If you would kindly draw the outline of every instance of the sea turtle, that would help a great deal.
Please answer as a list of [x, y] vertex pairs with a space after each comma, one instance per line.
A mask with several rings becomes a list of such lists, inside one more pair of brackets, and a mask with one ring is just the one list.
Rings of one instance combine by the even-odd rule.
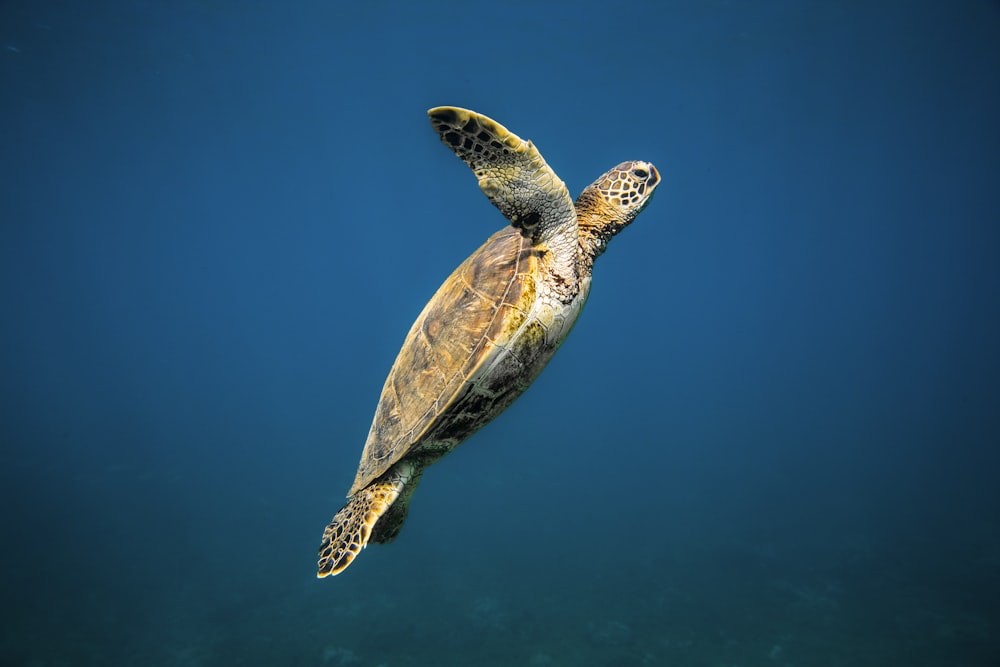
[[387, 543], [397, 535], [422, 472], [507, 408], [535, 380], [572, 328], [588, 296], [594, 260], [603, 253], [610, 238], [627, 226], [648, 203], [661, 177], [649, 162], [631, 161], [619, 164], [586, 188], [574, 203], [566, 187], [530, 141], [524, 141], [490, 118], [456, 106], [429, 109], [430, 122], [444, 143], [472, 168], [484, 193], [511, 223], [486, 241], [447, 278], [414, 322], [386, 379], [347, 503], [324, 530], [318, 561], [319, 578], [342, 572], [370, 541]]

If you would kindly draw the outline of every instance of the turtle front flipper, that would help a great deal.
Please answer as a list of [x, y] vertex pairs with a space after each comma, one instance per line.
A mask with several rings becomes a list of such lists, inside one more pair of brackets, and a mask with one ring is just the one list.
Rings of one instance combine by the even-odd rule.
[[396, 465], [380, 478], [350, 497], [347, 503], [333, 518], [330, 524], [325, 528], [319, 552], [317, 576], [321, 578], [337, 574], [346, 569], [372, 538], [377, 542], [389, 542], [396, 536], [406, 516], [409, 500], [419, 480], [420, 472], [413, 463], [404, 461]]
[[565, 184], [547, 164], [533, 144], [520, 138], [492, 119], [470, 110], [454, 107], [436, 107], [428, 111], [431, 123], [443, 142], [453, 150], [475, 173], [482, 191], [515, 227], [519, 229], [535, 243], [546, 242], [558, 235], [566, 235], [576, 242], [576, 215], [574, 203]]

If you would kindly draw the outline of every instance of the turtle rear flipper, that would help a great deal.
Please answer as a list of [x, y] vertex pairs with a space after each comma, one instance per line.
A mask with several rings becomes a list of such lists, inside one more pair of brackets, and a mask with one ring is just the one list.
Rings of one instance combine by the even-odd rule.
[[387, 544], [393, 541], [397, 536], [408, 514], [410, 501], [423, 473], [423, 466], [415, 465], [398, 495], [396, 499], [376, 522], [369, 541], [376, 543]]
[[[408, 462], [402, 462], [394, 467], [383, 477], [357, 492], [333, 518], [330, 524], [325, 528], [319, 552], [317, 576], [321, 578], [341, 573], [367, 545], [370, 539], [380, 542], [389, 542], [396, 536], [407, 513], [408, 503], [419, 478], [414, 465]], [[397, 501], [400, 507], [392, 508]]]

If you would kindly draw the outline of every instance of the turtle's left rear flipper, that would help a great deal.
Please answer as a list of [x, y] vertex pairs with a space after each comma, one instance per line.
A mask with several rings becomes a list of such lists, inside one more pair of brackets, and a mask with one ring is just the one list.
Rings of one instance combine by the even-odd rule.
[[[330, 524], [325, 528], [319, 552], [317, 576], [321, 578], [337, 574], [346, 569], [374, 535], [377, 542], [389, 541], [395, 536], [406, 514], [405, 503], [401, 511], [389, 512], [387, 519], [397, 517], [384, 528], [375, 526], [403, 493], [403, 501], [408, 501], [413, 489], [404, 490], [414, 475], [415, 466], [407, 462], [400, 462], [379, 479], [350, 497], [347, 503], [333, 518]], [[415, 486], [418, 476], [412, 480]]]

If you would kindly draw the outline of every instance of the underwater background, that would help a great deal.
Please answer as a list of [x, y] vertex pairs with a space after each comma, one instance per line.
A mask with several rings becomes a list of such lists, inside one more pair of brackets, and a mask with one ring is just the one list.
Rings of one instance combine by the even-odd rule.
[[[0, 660], [4, 667], [81, 665], [399, 667], [418, 665], [1000, 666], [1000, 6], [997, 2], [650, 0], [646, 2], [61, 2], [6, 0], [0, 4]], [[425, 475], [399, 539], [368, 548], [342, 576], [317, 581], [314, 562], [322, 531], [350, 486], [383, 380], [413, 319], [449, 272], [505, 221], [430, 128], [424, 111], [439, 104], [472, 107], [532, 140], [574, 194], [620, 160], [649, 159], [664, 177], [651, 204], [597, 262], [590, 301], [573, 333], [540, 379], [514, 406]]]

